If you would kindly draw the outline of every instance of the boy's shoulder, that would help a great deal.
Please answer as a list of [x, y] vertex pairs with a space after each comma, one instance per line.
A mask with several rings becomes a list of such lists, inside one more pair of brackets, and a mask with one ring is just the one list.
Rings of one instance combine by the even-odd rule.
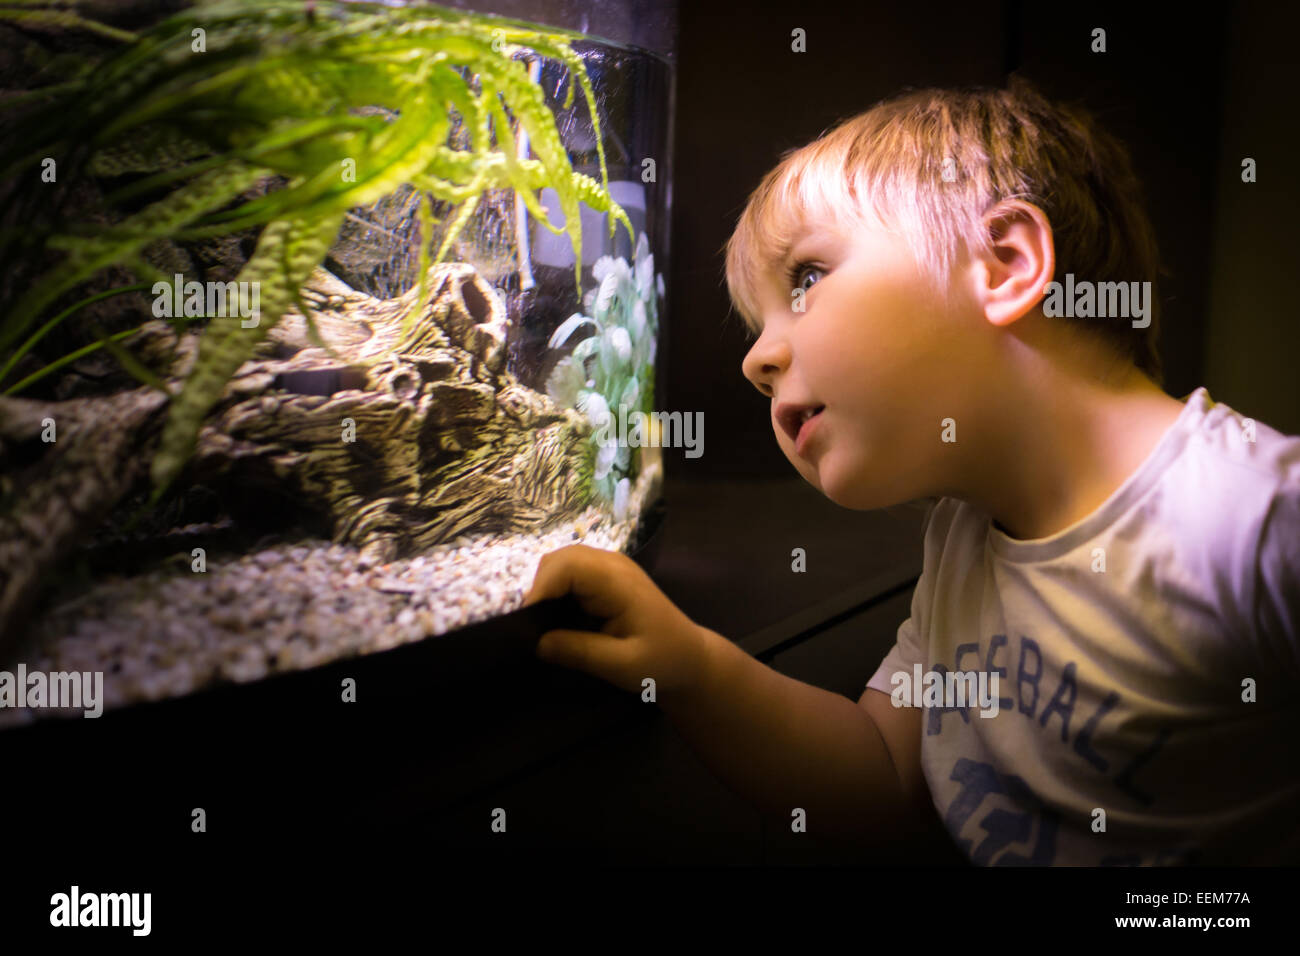
[[935, 499], [927, 510], [924, 525], [927, 544], [952, 543], [952, 536], [1002, 539], [1010, 547], [994, 549], [1005, 556], [1042, 558], [1060, 550], [1045, 543], [1066, 541], [1076, 545], [1111, 529], [1127, 510], [1149, 520], [1164, 518], [1174, 522], [1168, 530], [1179, 541], [1222, 544], [1247, 532], [1262, 533], [1275, 522], [1296, 518], [1300, 505], [1300, 436], [1288, 436], [1211, 398], [1203, 386], [1186, 398], [1186, 408], [1140, 468], [1092, 514], [1057, 534], [1034, 541], [1017, 541], [997, 532], [988, 515], [976, 506], [957, 498]]
[[1300, 556], [1300, 437], [1287, 435], [1210, 398], [1205, 388], [1197, 389], [1188, 399], [1188, 409], [1176, 424], [1182, 439], [1181, 453], [1171, 457], [1166, 473], [1154, 485], [1155, 498], [1145, 511], [1166, 526], [1166, 532], [1185, 552], [1185, 561], [1205, 564], [1207, 572], [1241, 563], [1238, 573], [1249, 578], [1241, 582], [1245, 592], [1253, 597], [1256, 575], [1289, 556]]
[[1293, 642], [1300, 625], [1300, 437], [1288, 436], [1212, 400], [1204, 387], [1189, 395], [1186, 408], [1138, 470], [1091, 515], [1050, 537], [1029, 541], [1012, 539], [998, 530], [982, 509], [956, 498], [940, 498], [927, 512], [925, 528], [925, 566], [933, 574], [944, 568], [958, 573], [945, 575], [948, 581], [992, 570], [995, 561], [1050, 572], [1051, 580], [1089, 578], [1089, 591], [1108, 582], [1139, 601], [1141, 586], [1160, 587], [1165, 598], [1212, 603], [1232, 631]]
[[1265, 424], [1236, 411], [1223, 402], [1213, 402], [1205, 388], [1199, 388], [1186, 399], [1192, 414], [1186, 416], [1185, 429], [1189, 435], [1189, 450], [1197, 454], [1197, 463], [1209, 470], [1222, 467], [1232, 478], [1232, 470], [1239, 469], [1241, 473], [1235, 476], [1239, 483], [1258, 491], [1294, 494], [1300, 487], [1300, 436], [1288, 436]]

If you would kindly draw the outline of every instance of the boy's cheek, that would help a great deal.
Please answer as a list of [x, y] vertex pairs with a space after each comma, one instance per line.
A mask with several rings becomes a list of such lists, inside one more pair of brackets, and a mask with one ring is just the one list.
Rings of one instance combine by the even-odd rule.
[[921, 482], [932, 466], [925, 443], [919, 435], [917, 424], [903, 417], [895, 417], [885, 414], [867, 426], [845, 435], [818, 463], [818, 471], [827, 496], [846, 507], [857, 509], [869, 509], [885, 507], [908, 499], [913, 486]]

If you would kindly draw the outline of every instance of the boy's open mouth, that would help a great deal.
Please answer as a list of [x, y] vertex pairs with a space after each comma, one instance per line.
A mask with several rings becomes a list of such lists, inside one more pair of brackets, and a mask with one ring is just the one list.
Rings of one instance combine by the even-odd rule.
[[780, 405], [775, 413], [777, 421], [793, 442], [798, 443], [800, 435], [806, 423], [816, 418], [825, 407], [824, 405]]

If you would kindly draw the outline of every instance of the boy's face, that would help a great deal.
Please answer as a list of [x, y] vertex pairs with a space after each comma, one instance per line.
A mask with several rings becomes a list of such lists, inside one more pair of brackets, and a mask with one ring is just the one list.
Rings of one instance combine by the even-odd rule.
[[[953, 446], [940, 441], [943, 418], [961, 419], [963, 386], [988, 343], [976, 334], [977, 324], [947, 311], [929, 294], [928, 285], [901, 238], [875, 230], [814, 220], [795, 237], [789, 258], [764, 275], [758, 297], [762, 332], [742, 363], [743, 372], [772, 402], [772, 421], [778, 444], [799, 472], [813, 485], [842, 506], [859, 509], [881, 507], [947, 491]], [[796, 452], [797, 424], [780, 421], [779, 409], [786, 404], [823, 406], [802, 448]], [[804, 288], [804, 312], [793, 311], [793, 288]], [[798, 272], [792, 278], [784, 273], [792, 263]]]

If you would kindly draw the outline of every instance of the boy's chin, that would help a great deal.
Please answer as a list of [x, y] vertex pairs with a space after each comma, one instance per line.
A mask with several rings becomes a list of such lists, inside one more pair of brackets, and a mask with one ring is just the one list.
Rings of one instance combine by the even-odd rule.
[[860, 474], [840, 474], [831, 463], [822, 463], [822, 467], [814, 470], [810, 482], [830, 500], [840, 506], [852, 510], [871, 510], [889, 507], [901, 503], [902, 499], [888, 493], [886, 489], [866, 479]]
[[828, 499], [840, 506], [852, 510], [871, 510], [888, 506], [889, 502], [883, 502], [869, 495], [863, 495], [859, 489], [850, 489], [848, 493], [836, 493], [824, 488], [821, 489]]

